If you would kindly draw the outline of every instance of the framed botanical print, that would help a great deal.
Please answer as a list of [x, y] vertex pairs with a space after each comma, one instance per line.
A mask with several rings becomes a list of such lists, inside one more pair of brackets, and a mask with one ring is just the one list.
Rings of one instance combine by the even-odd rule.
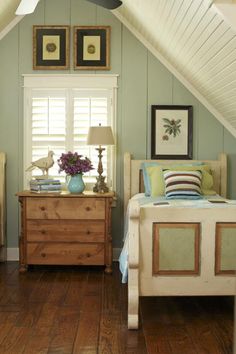
[[69, 26], [33, 26], [33, 70], [52, 70], [69, 69], [69, 45], [70, 47], [69, 38]]
[[74, 26], [74, 68], [81, 70], [110, 70], [110, 26]]
[[193, 135], [192, 131], [193, 119], [193, 106], [165, 105], [152, 105], [151, 112], [151, 155], [152, 159], [192, 159], [192, 143]]

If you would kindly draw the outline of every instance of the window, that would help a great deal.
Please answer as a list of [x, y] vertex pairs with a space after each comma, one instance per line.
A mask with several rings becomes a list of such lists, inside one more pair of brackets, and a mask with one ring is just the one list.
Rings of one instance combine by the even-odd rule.
[[[96, 147], [86, 145], [87, 134], [90, 126], [98, 126], [100, 122], [101, 126], [111, 125], [115, 137], [116, 115], [116, 98], [117, 76], [113, 75], [63, 75], [57, 76], [53, 75], [26, 75], [24, 78], [25, 124], [24, 131], [25, 135], [24, 160], [24, 170], [29, 166], [31, 162], [47, 155], [50, 150], [54, 151], [54, 165], [49, 171], [51, 176], [59, 178], [65, 182], [65, 175], [59, 174], [58, 169], [57, 160], [60, 156], [62, 152], [75, 151], [82, 155], [90, 158], [95, 169], [84, 176], [87, 186], [94, 185], [96, 180], [98, 160]], [[108, 186], [115, 190], [115, 147], [106, 147], [103, 157], [103, 166]], [[40, 171], [36, 168], [31, 174], [27, 172], [24, 183], [26, 188], [32, 176], [40, 175]]]

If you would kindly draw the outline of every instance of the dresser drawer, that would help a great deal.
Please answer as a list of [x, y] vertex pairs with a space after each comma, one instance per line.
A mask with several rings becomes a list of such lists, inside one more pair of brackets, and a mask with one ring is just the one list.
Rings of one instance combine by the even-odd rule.
[[105, 221], [94, 221], [90, 220], [86, 221], [74, 220], [27, 220], [26, 228], [27, 230], [27, 241], [30, 242], [90, 242], [97, 242], [97, 243], [105, 241]]
[[48, 265], [52, 264], [69, 265], [100, 265], [104, 264], [104, 245], [100, 243], [101, 244], [89, 244], [67, 243], [27, 243], [27, 264], [44, 264]]
[[78, 204], [78, 198], [53, 198], [37, 197], [39, 198], [28, 197], [26, 205], [26, 211], [27, 219], [101, 219], [105, 220], [105, 198], [81, 198]]

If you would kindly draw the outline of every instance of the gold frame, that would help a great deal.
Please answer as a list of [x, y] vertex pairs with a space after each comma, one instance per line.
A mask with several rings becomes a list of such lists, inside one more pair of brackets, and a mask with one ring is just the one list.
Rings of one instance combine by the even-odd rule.
[[[64, 25], [54, 25], [50, 26], [44, 25], [34, 25], [33, 28], [33, 70], [62, 70], [69, 69], [70, 65], [70, 58], [69, 54], [70, 50], [70, 26]], [[44, 59], [43, 37], [52, 35], [59, 37], [60, 44], [59, 49], [59, 59]], [[55, 41], [54, 43], [50, 43], [56, 46]]]
[[[110, 70], [110, 38], [111, 26], [74, 26], [74, 70]], [[100, 45], [99, 52], [100, 58], [96, 59], [84, 60], [84, 37], [90, 37], [88, 36], [95, 37], [93, 36], [100, 37], [100, 42], [99, 40]], [[96, 44], [92, 44], [94, 50], [94, 54], [96, 51]], [[91, 54], [88, 52], [91, 56], [93, 53]]]

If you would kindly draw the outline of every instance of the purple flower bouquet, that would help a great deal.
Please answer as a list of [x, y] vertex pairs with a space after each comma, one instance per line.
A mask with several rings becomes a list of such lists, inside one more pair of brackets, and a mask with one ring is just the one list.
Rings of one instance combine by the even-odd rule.
[[68, 175], [73, 176], [78, 174], [82, 174], [88, 172], [93, 169], [94, 169], [92, 164], [89, 158], [85, 157], [83, 159], [83, 156], [78, 154], [77, 152], [73, 153], [69, 151], [70, 152], [64, 153], [62, 153], [61, 157], [57, 160], [59, 167], [59, 173], [63, 171]]

